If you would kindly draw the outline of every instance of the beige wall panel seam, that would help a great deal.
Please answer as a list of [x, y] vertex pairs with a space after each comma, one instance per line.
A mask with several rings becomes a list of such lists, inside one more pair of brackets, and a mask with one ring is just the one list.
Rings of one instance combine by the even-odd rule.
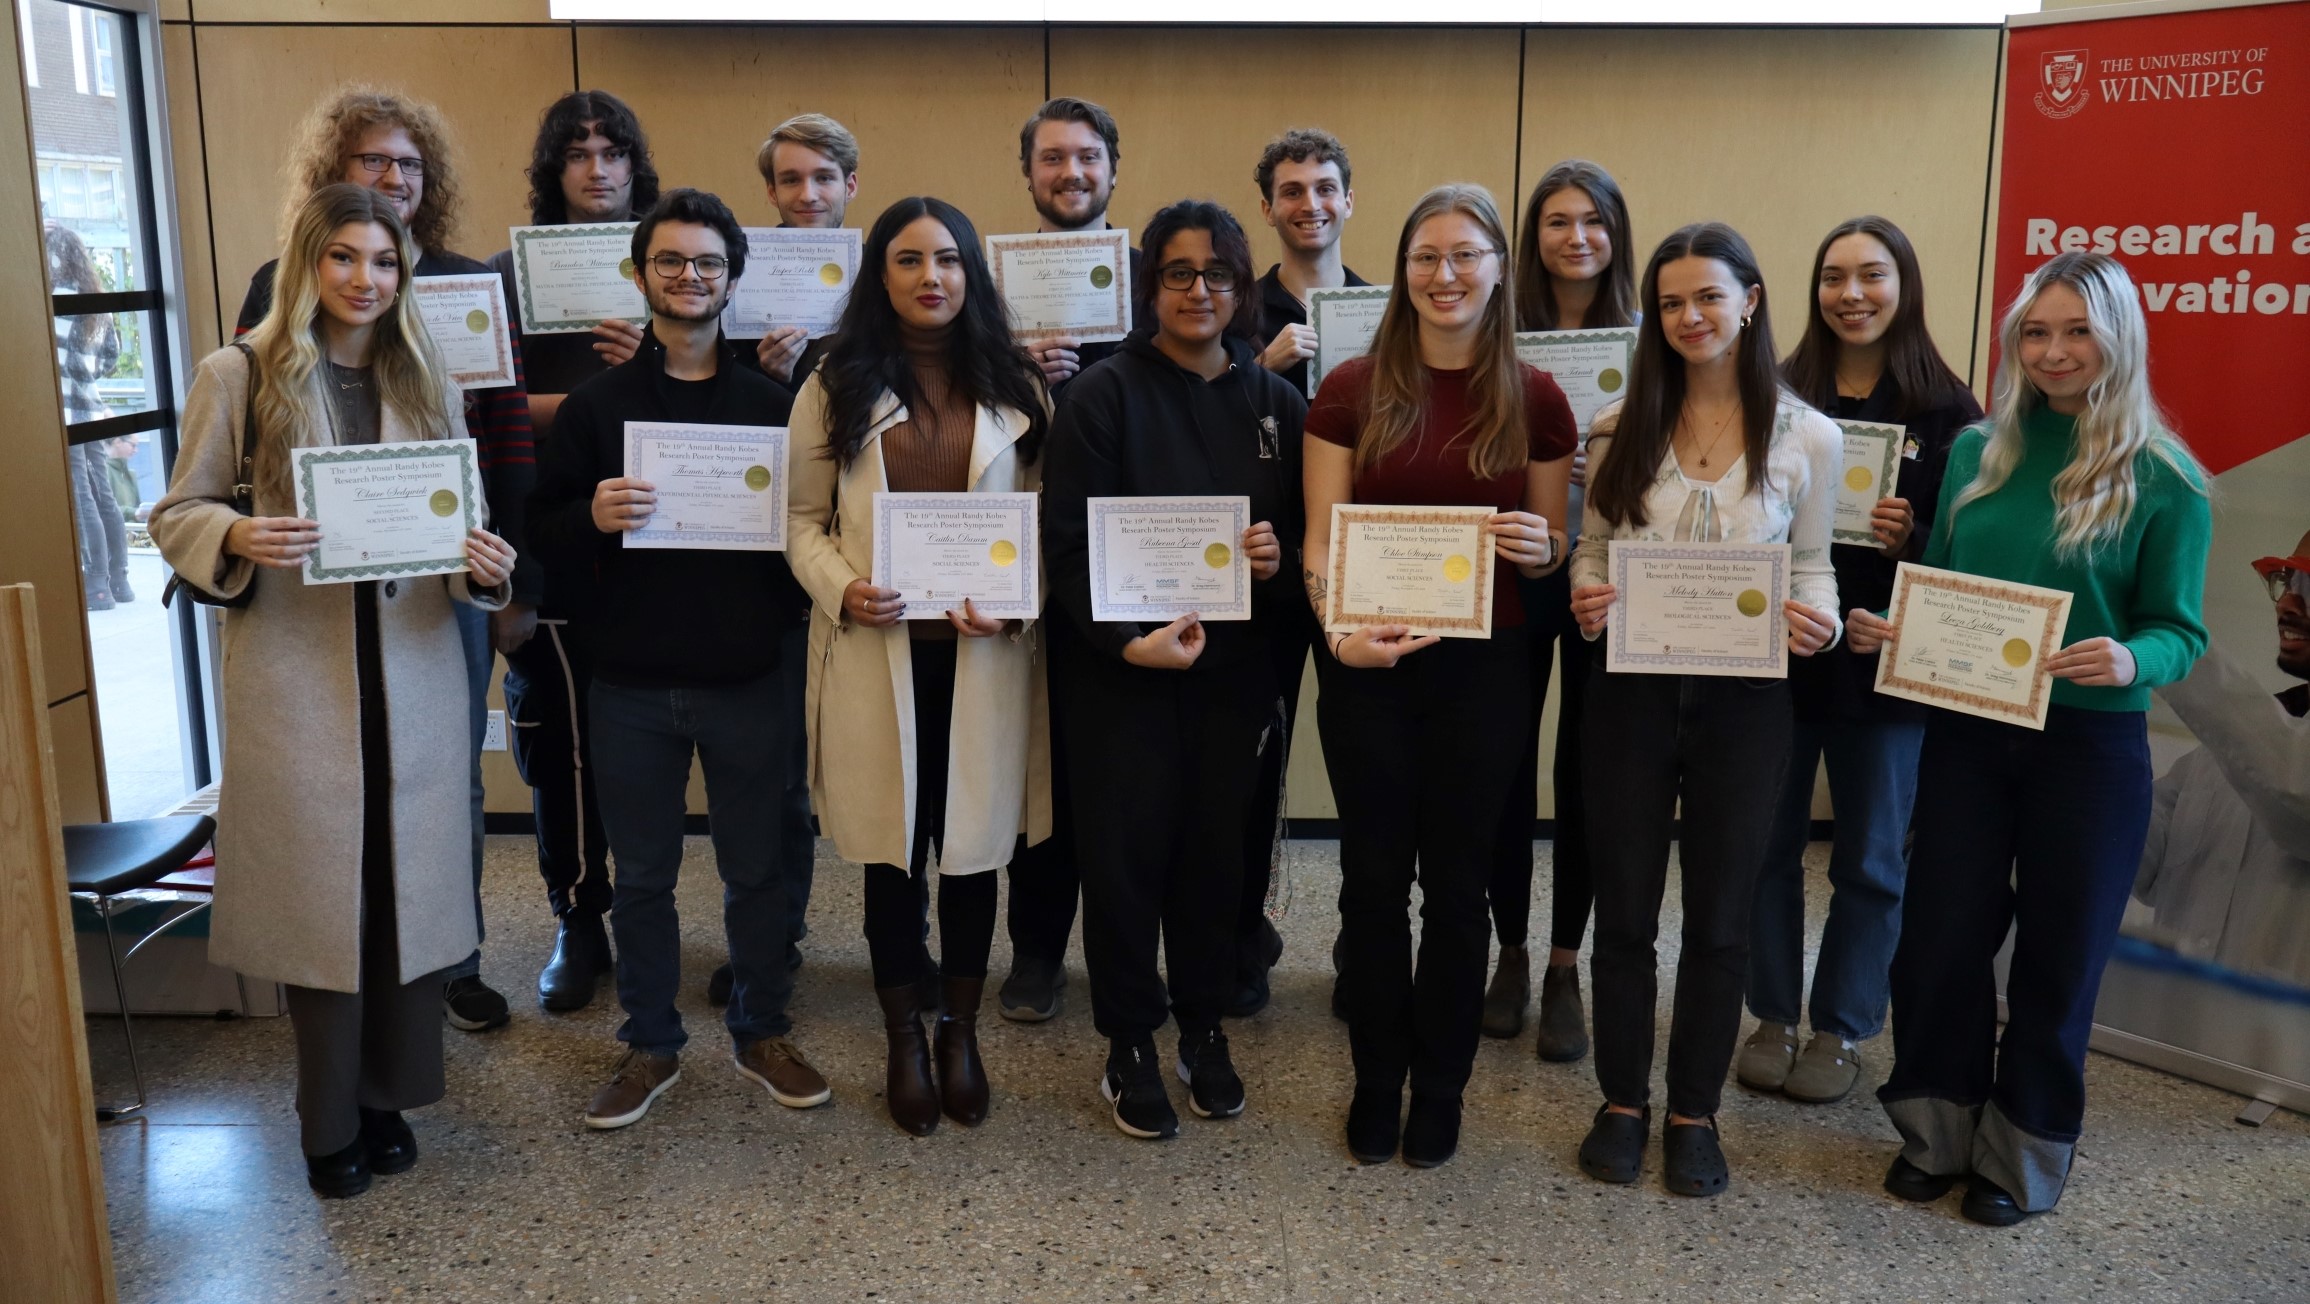
[[199, 0], [192, 14], [195, 21], [207, 24], [241, 23], [335, 25], [473, 24], [563, 26], [568, 24], [552, 19], [549, 0]]

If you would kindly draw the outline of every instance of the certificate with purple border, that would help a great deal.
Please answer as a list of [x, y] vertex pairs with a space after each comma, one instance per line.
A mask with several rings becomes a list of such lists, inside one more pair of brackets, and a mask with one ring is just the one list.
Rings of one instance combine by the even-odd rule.
[[1609, 546], [1609, 573], [1616, 595], [1608, 616], [1606, 670], [1614, 672], [1785, 678], [1787, 655], [1784, 603], [1789, 593], [1790, 545], [1612, 540]]
[[1204, 621], [1250, 620], [1252, 616], [1251, 576], [1241, 547], [1250, 512], [1248, 496], [1087, 498], [1089, 564], [1093, 620], [1170, 622], [1193, 611]]
[[1027, 620], [1036, 617], [1041, 607], [1037, 493], [905, 493], [877, 492], [873, 497], [873, 585], [900, 593], [907, 620], [944, 619], [947, 609], [959, 610], [967, 598], [979, 616]]

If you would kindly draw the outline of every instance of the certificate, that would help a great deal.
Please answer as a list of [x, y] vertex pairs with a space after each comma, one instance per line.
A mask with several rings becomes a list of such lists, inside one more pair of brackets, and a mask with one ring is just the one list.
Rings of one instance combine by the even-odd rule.
[[1789, 545], [1612, 540], [1609, 546], [1610, 580], [1617, 592], [1608, 617], [1606, 670], [1613, 672], [1785, 678], [1787, 649], [1783, 604], [1789, 595]]
[[647, 304], [633, 278], [636, 270], [630, 253], [635, 223], [511, 227], [511, 249], [522, 330], [526, 333], [582, 333], [608, 318], [640, 322], [648, 316]]
[[454, 439], [340, 447], [309, 447], [290, 450], [298, 513], [317, 524], [323, 539], [307, 557], [304, 581], [310, 585], [467, 571], [466, 532], [481, 525], [475, 443], [470, 440]]
[[856, 229], [770, 228], [747, 227], [745, 231], [748, 245], [745, 273], [732, 285], [724, 317], [724, 334], [736, 339], [759, 339], [778, 327], [801, 326], [814, 339], [834, 332], [856, 277], [861, 254], [861, 233]]
[[1129, 232], [1121, 228], [987, 237], [987, 253], [996, 289], [1007, 305], [1016, 331], [1023, 338], [1071, 337], [1083, 343], [1120, 340], [1132, 329]]
[[511, 340], [501, 277], [493, 273], [412, 278], [416, 308], [440, 352], [454, 383], [466, 389], [512, 386], [515, 382]]
[[1483, 638], [1491, 637], [1494, 546], [1484, 527], [1494, 510], [1485, 507], [1386, 506], [1339, 503], [1332, 506], [1324, 629], [1333, 634], [1378, 625], [1408, 625], [1416, 635]]
[[1875, 547], [1880, 545], [1869, 521], [1878, 501], [1893, 493], [1905, 440], [1904, 426], [1845, 420], [1834, 422], [1843, 431], [1843, 457], [1841, 477], [1837, 487], [1832, 542]]
[[2073, 597], [2066, 592], [1904, 563], [1898, 565], [1888, 613], [1898, 635], [1879, 658], [1875, 688], [1881, 693], [2042, 731], [2050, 700], [2051, 677], [2045, 662], [2060, 647]]
[[1549, 374], [1566, 396], [1583, 440], [1600, 408], [1625, 395], [1638, 329], [1630, 328], [1520, 332], [1513, 337], [1520, 361]]
[[947, 609], [960, 611], [966, 597], [980, 616], [1028, 620], [1038, 615], [1040, 602], [1037, 493], [903, 493], [877, 492], [873, 497], [873, 585], [900, 593], [908, 620], [944, 620]]
[[627, 421], [624, 426], [625, 475], [652, 483], [656, 496], [655, 509], [641, 528], [622, 534], [623, 547], [747, 551], [783, 551], [786, 547], [788, 430], [780, 427]]
[[1247, 496], [1135, 498], [1097, 497], [1087, 498], [1090, 584], [1093, 620], [1169, 622], [1194, 611], [1205, 622], [1251, 619], [1251, 575], [1240, 543], [1251, 513]]
[[1314, 397], [1324, 376], [1343, 362], [1367, 353], [1377, 332], [1391, 290], [1387, 286], [1317, 288], [1311, 291], [1308, 298], [1309, 325], [1317, 332], [1316, 352], [1307, 369], [1308, 396]]

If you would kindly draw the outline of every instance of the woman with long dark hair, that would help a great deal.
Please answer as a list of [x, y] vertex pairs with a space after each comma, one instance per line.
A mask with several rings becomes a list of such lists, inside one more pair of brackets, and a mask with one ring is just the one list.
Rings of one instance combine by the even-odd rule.
[[[990, 1098], [975, 1032], [996, 918], [997, 876], [1023, 833], [1032, 842], [1049, 836], [1049, 759], [1035, 631], [979, 614], [968, 601], [934, 620], [907, 620], [907, 594], [874, 585], [872, 502], [878, 492], [1035, 492], [1049, 419], [1039, 371], [1013, 337], [972, 223], [950, 203], [919, 196], [895, 202], [872, 226], [834, 345], [802, 390], [791, 415], [789, 564], [815, 603], [809, 646], [809, 773], [823, 831], [844, 858], [864, 865], [865, 937], [888, 1040], [886, 1107], [899, 1127], [918, 1136], [935, 1130], [941, 1113], [968, 1127], [984, 1121]], [[934, 858], [941, 943], [935, 1077], [923, 1026], [923, 909]]]

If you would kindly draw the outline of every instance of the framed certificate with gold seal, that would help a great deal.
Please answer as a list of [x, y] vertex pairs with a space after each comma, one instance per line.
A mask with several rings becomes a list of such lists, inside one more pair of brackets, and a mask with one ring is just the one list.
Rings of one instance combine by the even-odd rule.
[[1785, 678], [1787, 651], [1784, 605], [1789, 593], [1790, 545], [1612, 540], [1609, 546], [1609, 575], [1616, 592], [1605, 631], [1607, 671], [1616, 672]]
[[1906, 437], [1905, 426], [1847, 420], [1835, 420], [1843, 435], [1843, 454], [1836, 494], [1832, 542], [1871, 547], [1880, 546], [1871, 524], [1871, 514], [1879, 500], [1895, 494], [1898, 467]]
[[624, 474], [651, 484], [656, 497], [654, 509], [641, 528], [620, 534], [622, 547], [744, 551], [782, 551], [786, 548], [788, 431], [785, 427], [628, 421], [624, 426]]
[[482, 525], [475, 443], [467, 438], [351, 446], [302, 447], [291, 450], [291, 473], [299, 515], [318, 524], [321, 540], [307, 557], [304, 579], [309, 585], [463, 572], [468, 569], [465, 551], [467, 532]]
[[1251, 575], [1241, 541], [1251, 522], [1248, 496], [1208, 497], [1091, 497], [1086, 500], [1092, 615], [1098, 621], [1169, 622], [1192, 612], [1205, 622], [1252, 619]]
[[1485, 525], [1495, 510], [1489, 507], [1395, 506], [1337, 503], [1332, 508], [1324, 618], [1326, 633], [1351, 632], [1371, 626], [1407, 625], [1415, 635], [1491, 638], [1494, 547]]
[[2044, 665], [2060, 647], [2072, 601], [2068, 592], [1905, 563], [1898, 566], [1887, 615], [1896, 630], [1879, 659], [1875, 688], [1880, 693], [2042, 731], [2050, 702], [2051, 676]]
[[1040, 604], [1038, 493], [877, 493], [873, 495], [873, 585], [899, 592], [905, 620], [944, 620], [947, 609], [959, 611], [967, 598], [979, 616], [1027, 620], [1038, 616]]

